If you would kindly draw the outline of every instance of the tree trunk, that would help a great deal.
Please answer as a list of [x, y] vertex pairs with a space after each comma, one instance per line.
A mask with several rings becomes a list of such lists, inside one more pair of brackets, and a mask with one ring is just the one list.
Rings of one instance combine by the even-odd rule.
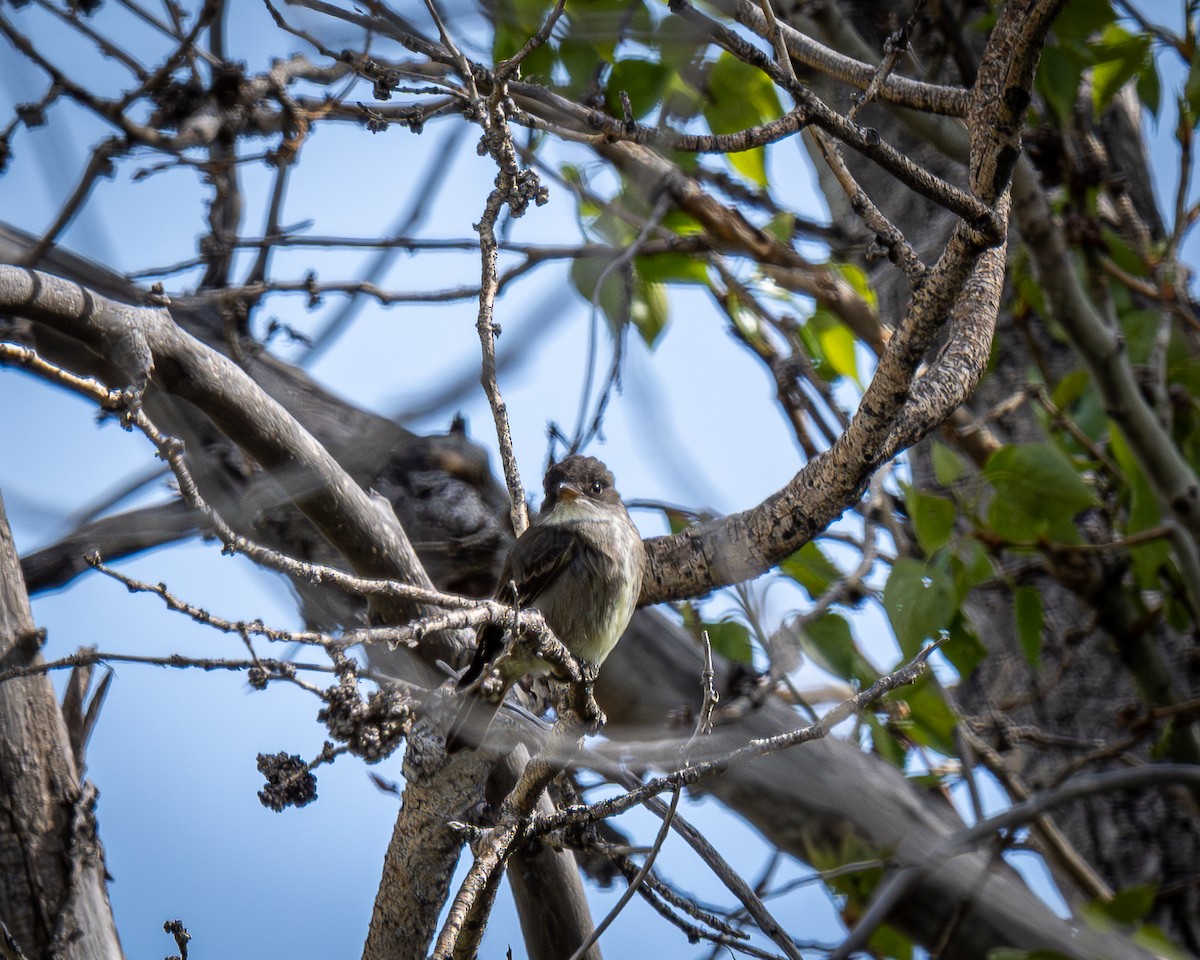
[[[0, 918], [12, 943], [31, 960], [45, 957], [114, 960], [123, 956], [108, 901], [103, 851], [97, 835], [94, 814], [97, 791], [89, 782], [80, 783], [79, 768], [49, 677], [35, 673], [0, 683]], [[41, 636], [35, 629], [27, 593], [3, 505], [0, 498], [0, 672], [40, 664]]]

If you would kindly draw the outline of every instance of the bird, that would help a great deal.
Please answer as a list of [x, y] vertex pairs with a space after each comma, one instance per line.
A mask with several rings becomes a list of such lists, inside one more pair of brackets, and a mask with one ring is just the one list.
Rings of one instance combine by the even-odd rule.
[[[642, 539], [614, 485], [613, 475], [601, 460], [590, 456], [572, 455], [552, 465], [544, 476], [544, 501], [536, 519], [513, 543], [504, 564], [494, 599], [540, 611], [549, 629], [588, 670], [597, 671], [626, 629], [639, 599], [646, 560]], [[505, 629], [497, 624], [486, 624], [478, 630], [475, 658], [456, 683], [467, 698], [456, 716], [447, 739], [447, 752], [480, 745], [509, 688], [521, 677], [551, 674], [553, 665], [515, 646], [505, 654]], [[472, 689], [493, 670], [500, 682]]]

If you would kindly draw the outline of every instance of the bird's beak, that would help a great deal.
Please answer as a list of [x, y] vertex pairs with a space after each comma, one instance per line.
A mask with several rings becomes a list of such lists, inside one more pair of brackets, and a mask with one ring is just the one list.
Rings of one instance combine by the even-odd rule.
[[563, 482], [559, 484], [556, 496], [557, 502], [569, 503], [579, 499], [582, 495], [578, 488], [574, 485], [568, 482]]

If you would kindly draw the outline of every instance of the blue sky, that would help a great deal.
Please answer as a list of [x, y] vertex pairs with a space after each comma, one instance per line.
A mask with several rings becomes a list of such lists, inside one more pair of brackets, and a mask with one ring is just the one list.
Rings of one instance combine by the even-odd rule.
[[[361, 946], [396, 809], [396, 799], [373, 788], [363, 764], [348, 757], [319, 772], [319, 802], [276, 815], [258, 804], [257, 751], [316, 755], [324, 738], [313, 697], [282, 687], [253, 693], [239, 675], [120, 665], [89, 752], [88, 776], [100, 786], [99, 823], [107, 851], [119, 931], [129, 956], [159, 956], [172, 949], [161, 922], [179, 916], [194, 935], [193, 956], [352, 956]], [[608, 461], [626, 498], [657, 499], [725, 512], [749, 506], [785, 483], [801, 463], [794, 439], [775, 407], [773, 384], [764, 369], [732, 340], [704, 294], [691, 290], [672, 296], [671, 326], [653, 353], [631, 335], [622, 391], [615, 399], [596, 453]], [[407, 208], [412, 184], [433, 161], [443, 165], [446, 182], [420, 232], [424, 237], [470, 238], [495, 170], [469, 139], [448, 150], [449, 123], [432, 125], [419, 137], [398, 128], [376, 136], [357, 128], [319, 127], [305, 147], [289, 191], [284, 223], [312, 220], [311, 233], [369, 236], [387, 233]], [[67, 518], [155, 464], [149, 443], [97, 419], [89, 405], [21, 374], [0, 370], [0, 405], [22, 415], [0, 418], [0, 484], [19, 549], [26, 552], [66, 532]], [[474, 302], [383, 308], [369, 301], [358, 319], [310, 368], [316, 378], [353, 403], [385, 414], [418, 409], [447, 382], [474, 375], [479, 358]], [[589, 312], [558, 265], [542, 268], [497, 305], [500, 353], [523, 352], [501, 377], [526, 488], [535, 491], [547, 453], [546, 425], [574, 425], [589, 329]], [[62, 245], [123, 271], [189, 259], [202, 230], [205, 189], [192, 170], [174, 170], [130, 182], [139, 161], [122, 160], [115, 180], [100, 182], [88, 206], [63, 235]], [[239, 656], [241, 644], [166, 611], [160, 602], [95, 575], [35, 601], [35, 619], [48, 630], [48, 658], [87, 645], [128, 653]], [[131, 576], [158, 583], [220, 616], [299, 626], [290, 591], [281, 580], [208, 544], [188, 543], [119, 564]], [[52, 221], [106, 127], [61, 102], [45, 127], [14, 137], [14, 161], [0, 181], [0, 217], [37, 233]], [[118, 67], [30, 8], [5, 13], [39, 37], [76, 79], [101, 86], [124, 79]], [[686, 800], [683, 809], [749, 877], [758, 874], [769, 852], [752, 830], [711, 802]], [[478, 278], [478, 255], [448, 253], [398, 257], [383, 285], [404, 290], [458, 286]], [[609, 956], [639, 956], [650, 946], [701, 956], [635, 900], [601, 942]], [[236, 4], [229, 46], [253, 71], [292, 49], [256, 4]], [[789, 204], [814, 219], [826, 215], [811, 187], [810, 162], [794, 141], [770, 147], [769, 165]], [[566, 193], [552, 186], [550, 203], [513, 224], [512, 239], [543, 243], [577, 238], [573, 207]], [[323, 281], [360, 277], [370, 253], [315, 254], [301, 249], [278, 254], [275, 275], [299, 278], [316, 262]], [[467, 415], [474, 440], [494, 450], [490, 411], [476, 388], [454, 402], [408, 421], [418, 431], [444, 430], [458, 410]], [[836, 938], [832, 910], [818, 887], [793, 895], [779, 911], [803, 937]], [[0, 117], [44, 91], [42, 76], [1, 43]], [[666, 875], [709, 901], [731, 902], [673, 837], [659, 863]], [[274, 300], [264, 312], [300, 329], [314, 331], [343, 301], [331, 295], [315, 314], [295, 295]], [[271, 172], [264, 164], [244, 167], [247, 232], [260, 233]], [[110, 1], [100, 17], [118, 20], [123, 45], [136, 52], [157, 40]], [[485, 957], [521, 942], [504, 899], [485, 943]], [[876, 612], [857, 627], [881, 666], [894, 655], [889, 632]], [[645, 841], [653, 835], [653, 818], [636, 810], [623, 825]], [[775, 619], [799, 602], [797, 596], [773, 590], [765, 602]], [[161, 480], [130, 502], [158, 502], [170, 494]], [[370, 770], [398, 781], [399, 756]], [[636, 516], [645, 535], [662, 529], [654, 513]], [[615, 894], [594, 890], [597, 918]], [[584, 152], [551, 153], [593, 167]], [[601, 335], [600, 371], [608, 364], [607, 339]], [[168, 290], [189, 285], [185, 276], [167, 279]], [[782, 877], [804, 872], [788, 862]], [[349, 99], [370, 99], [365, 85]]]

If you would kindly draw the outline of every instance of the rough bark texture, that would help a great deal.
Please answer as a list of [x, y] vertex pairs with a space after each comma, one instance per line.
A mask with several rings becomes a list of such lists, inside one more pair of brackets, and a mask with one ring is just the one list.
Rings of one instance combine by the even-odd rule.
[[[889, 870], [926, 863], [931, 868], [887, 919], [922, 944], [943, 944], [943, 958], [980, 958], [999, 946], [1050, 950], [1077, 957], [1142, 957], [1142, 951], [1116, 939], [1108, 939], [1058, 919], [991, 851], [979, 850], [942, 863], [929, 861], [937, 846], [963, 827], [962, 821], [939, 794], [920, 792], [891, 764], [841, 739], [827, 738], [728, 769], [702, 787], [757, 826], [771, 842], [805, 862], [889, 855]], [[702, 654], [693, 641], [654, 611], [641, 611], [601, 674], [597, 695], [610, 720], [607, 735], [653, 743], [671, 735], [664, 718], [686, 705], [698, 710]], [[718, 729], [706, 747], [716, 753], [752, 738], [770, 736], [802, 725], [793, 709], [772, 697], [740, 721]], [[718, 661], [718, 689], [724, 689], [723, 704], [737, 698], [732, 665]], [[668, 742], [657, 753], [668, 764], [675, 748]]]
[[[0, 917], [13, 941], [29, 960], [54, 956], [84, 960], [117, 960], [123, 956], [108, 901], [104, 860], [94, 817], [95, 789], [88, 783], [81, 784], [66, 727], [47, 675], [23, 677], [0, 684]], [[3, 504], [0, 499], [0, 671], [39, 662], [40, 645]]]
[[[758, 825], [775, 843], [803, 858], [817, 850], [840, 851], [848, 843], [861, 852], [902, 848], [912, 863], [960, 825], [940, 801], [923, 795], [888, 766], [846, 743], [826, 741], [752, 764], [713, 783], [715, 793]], [[943, 957], [975, 957], [997, 945], [1055, 948], [1073, 957], [1141, 957], [1141, 952], [1119, 941], [1072, 947], [1074, 933], [1021, 886], [1003, 866], [982, 855], [970, 855], [937, 867], [890, 919], [918, 940], [931, 945], [948, 938]], [[451, 807], [463, 811], [471, 802], [471, 790], [448, 789], [410, 757], [408, 810], [397, 824], [398, 843], [392, 849], [366, 956], [417, 956], [443, 890], [440, 881], [418, 898], [412, 879], [446, 877], [457, 843], [442, 820]], [[605, 685], [602, 703], [615, 726], [649, 722], [652, 736], [662, 732], [664, 715], [694, 694], [697, 673], [695, 649], [661, 621], [643, 614], [637, 621], [653, 628], [627, 637], [602, 675]], [[298, 397], [296, 416], [314, 422], [312, 431], [336, 451], [364, 451], [353, 432], [373, 420], [330, 397], [322, 407], [306, 403], [310, 388], [301, 374], [291, 384], [285, 366], [274, 363], [272, 388], [283, 394], [285, 407]], [[483, 473], [474, 473], [477, 493], [418, 501], [420, 519], [429, 535], [413, 535], [417, 542], [434, 545], [465, 524], [488, 530], [496, 528], [470, 519], [494, 489]], [[271, 530], [273, 538], [304, 556], [314, 546], [306, 524], [276, 498], [267, 501], [272, 521], [240, 514], [255, 529]], [[411, 438], [409, 444], [372, 448], [381, 459], [363, 474], [391, 477], [396, 490], [413, 489], [412, 450], [434, 442]], [[789, 708], [772, 703], [757, 711], [729, 736], [763, 735], [792, 728], [796, 718]], [[319, 599], [308, 607], [310, 616], [336, 615], [342, 623], [356, 616], [344, 608], [323, 608]], [[237, 485], [243, 481], [216, 460], [210, 482]], [[970, 925], [962, 924], [961, 894], [988, 891], [972, 900]], [[665, 684], [646, 690], [645, 677], [678, 677], [679, 687]], [[397, 671], [412, 668], [401, 650], [385, 665]], [[191, 311], [180, 311], [179, 321], [205, 335]], [[622, 653], [637, 657], [636, 668], [622, 662]], [[399, 512], [414, 511], [407, 499], [400, 499]], [[438, 808], [417, 802], [424, 793]], [[202, 418], [189, 429], [203, 430]], [[388, 875], [401, 884], [389, 887]]]
[[[591, 935], [594, 927], [583, 888], [582, 876], [571, 851], [540, 842], [524, 844], [515, 852], [506, 869], [506, 874], [518, 913], [528, 960], [556, 960], [573, 956], [586, 937]], [[498, 766], [489, 784], [489, 799], [496, 808], [512, 790], [529, 759], [528, 750], [521, 746]], [[556, 808], [548, 793], [542, 793], [535, 811], [540, 815], [552, 814]], [[582, 955], [581, 960], [601, 960], [600, 944], [594, 944]]]
[[461, 850], [460, 836], [445, 827], [448, 813], [469, 821], [471, 807], [480, 801], [482, 782], [488, 772], [485, 764], [473, 754], [465, 754], [440, 769], [418, 770], [411, 747], [405, 769], [406, 781], [401, 808], [385, 858], [382, 877], [364, 947], [363, 960], [417, 960], [424, 957], [435, 933], [437, 919], [450, 891], [450, 885]]
[[[503, 497], [462, 436], [421, 439], [347, 405], [249, 343], [231, 344], [216, 300], [174, 304], [173, 319], [210, 348], [235, 357], [239, 368], [281, 404], [340, 465], [339, 471], [283, 471], [280, 450], [239, 418], [244, 411], [202, 384], [185, 384], [186, 404], [151, 389], [146, 399], [163, 425], [206, 455], [196, 461], [205, 494], [238, 529], [301, 558], [337, 560], [336, 545], [366, 572], [379, 569], [335, 524], [335, 513], [360, 502], [354, 490], [338, 489], [339, 503], [312, 502], [330, 494], [307, 487], [346, 472], [356, 484], [387, 495], [434, 583], [465, 592], [486, 593], [506, 538]], [[1076, 957], [1136, 957], [1140, 950], [1055, 918], [990, 852], [974, 852], [929, 865], [928, 854], [962, 825], [940, 798], [922, 793], [891, 766], [847, 743], [829, 739], [733, 769], [708, 786], [782, 848], [801, 858], [851, 849], [860, 855], [891, 854], [897, 867], [925, 865], [929, 868], [889, 919], [942, 957], [979, 957], [998, 945], [1053, 950]], [[1086, 592], [1053, 576], [1037, 576], [1051, 614], [1043, 670], [1036, 675], [1018, 654], [1005, 604], [973, 600], [976, 625], [993, 655], [960, 694], [966, 710], [986, 720], [998, 716], [1077, 737], [1118, 736], [1113, 690], [1122, 704], [1136, 692], [1108, 647], [1114, 632], [1073, 630], [1106, 595], [1103, 576]], [[405, 810], [397, 824], [365, 956], [423, 955], [444, 898], [458, 841], [443, 821], [465, 812], [481, 791], [483, 776], [425, 764], [418, 742], [409, 755]], [[1196, 888], [1187, 870], [1197, 859], [1195, 820], [1184, 822], [1187, 808], [1164, 794], [1148, 815], [1133, 795], [1096, 799], [1062, 821], [1073, 843], [1119, 888], [1137, 880], [1128, 871], [1160, 864], [1178, 886], [1157, 903], [1155, 919], [1195, 950]], [[693, 698], [699, 671], [697, 650], [654, 615], [642, 615], [603, 673], [601, 695], [615, 734], [659, 736], [669, 710]], [[763, 506], [754, 529], [733, 529], [746, 549], [732, 562], [721, 537], [695, 548], [693, 588], [758, 572], [764, 556], [778, 558], [858, 495], [839, 470], [812, 470], [788, 494], [805, 507], [823, 504], [823, 514], [807, 514], [779, 498]], [[968, 144], [944, 123], [922, 124], [909, 115], [872, 105], [866, 115], [887, 141], [950, 181], [993, 201], [1015, 159], [1009, 149], [984, 150], [993, 129], [972, 130], [972, 148], [986, 162], [972, 170], [946, 160], [936, 146], [940, 136], [964, 159]], [[831, 3], [781, 11], [833, 46], [868, 60], [909, 11], [907, 4]], [[954, 218], [858, 157], [847, 159], [867, 191], [933, 262], [953, 232]], [[53, 359], [118, 384], [148, 366], [136, 348], [118, 353], [98, 339], [87, 352], [61, 327], [17, 330]], [[732, 248], [770, 260], [772, 240], [675, 179], [675, 200]], [[969, 86], [975, 78], [967, 27], [939, 41], [937, 17], [925, 22], [920, 58]], [[797, 724], [792, 709], [770, 700], [718, 735], [717, 744], [780, 732]], [[300, 583], [308, 619], [319, 626], [356, 622], [364, 612], [328, 590]], [[1052, 780], [1069, 754], [1022, 746], [1008, 758], [1031, 785]], [[981, 403], [1007, 396], [1025, 366], [1024, 345], [1006, 329], [999, 373]], [[46, 267], [120, 298], [131, 294], [95, 268], [55, 252]], [[896, 271], [882, 267], [880, 314], [896, 328], [907, 314], [909, 293]], [[1195, 690], [1195, 648], [1158, 626], [1153, 639]], [[931, 351], [923, 337], [899, 366], [954, 350], [970, 316], [961, 307]], [[990, 74], [975, 96], [976, 105], [992, 103], [999, 132], [1008, 136], [1021, 104], [996, 103], [1004, 79]], [[945, 273], [961, 280], [985, 245], [963, 227]], [[397, 674], [430, 680], [429, 664], [400, 652], [377, 661]], [[644, 172], [656, 163], [653, 154], [619, 142], [609, 158]], [[167, 331], [159, 331], [166, 363], [182, 368], [195, 361]], [[856, 223], [837, 185], [827, 182], [835, 221]], [[892, 413], [906, 399], [912, 369], [891, 384]], [[1031, 424], [1018, 415], [1000, 422], [1006, 438], [1021, 437]], [[856, 452], [863, 479], [879, 450], [867, 443]], [[926, 330], [945, 321], [950, 304], [921, 314]], [[275, 472], [265, 477], [246, 464], [243, 448]], [[49, 578], [73, 575], [72, 567], [51, 564]], [[169, 387], [181, 371], [170, 365], [159, 373]], [[1031, 23], [1053, 4], [1033, 4]], [[1140, 828], [1156, 838], [1150, 858]], [[834, 107], [846, 92], [830, 88]], [[144, 542], [134, 539], [117, 549], [136, 549]], [[993, 289], [997, 263], [987, 262]], [[676, 595], [664, 587], [650, 598]]]
[[[1039, 591], [1047, 614], [1041, 668], [1032, 669], [1016, 638], [1010, 597], [1002, 591], [974, 592], [968, 602], [971, 620], [989, 654], [958, 694], [961, 708], [984, 729], [1010, 769], [1031, 791], [1056, 783], [1084, 748], [1047, 744], [1053, 737], [1083, 745], [1123, 740], [1128, 734], [1127, 722], [1147, 701], [1135, 678], [1145, 671], [1138, 658], [1147, 650], [1161, 660], [1185, 699], [1200, 692], [1200, 662], [1194, 634], [1181, 634], [1131, 608], [1120, 585], [1125, 569], [1120, 559], [1108, 558], [1074, 569], [1024, 571], [1018, 581]], [[1196, 883], [1195, 864], [1200, 861], [1200, 822], [1194, 815], [1194, 800], [1183, 790], [1099, 796], [1056, 812], [1052, 818], [1078, 853], [1116, 890], [1143, 883], [1162, 883], [1150, 918], [1186, 949], [1200, 953], [1200, 887]], [[1038, 360], [1060, 375], [1076, 367], [1078, 359], [1038, 316], [1017, 323], [1009, 309], [1001, 309], [990, 374], [967, 407], [979, 416], [1022, 391]], [[864, 51], [863, 39], [876, 50], [910, 13], [909, 5], [841, 2], [804, 21], [817, 37], [856, 57]], [[1137, 112], [1121, 97], [1105, 114], [1098, 132], [1125, 181], [1134, 186], [1135, 201], [1144, 220], [1162, 233], [1157, 211], [1140, 186], [1151, 182]], [[952, 226], [949, 214], [913, 193], [890, 189], [888, 177], [866, 163], [850, 162], [863, 187], [905, 233], [936, 250]], [[970, 65], [972, 35], [967, 27], [954, 37], [950, 21], [929, 12], [915, 35], [920, 62], [941, 65], [941, 71], [927, 79], [953, 83]], [[913, 136], [903, 113], [872, 107], [870, 122], [914, 159], [952, 182], [962, 175], [962, 166], [950, 160], [933, 139]], [[1039, 440], [1045, 437], [1027, 406], [990, 422], [991, 430], [1005, 443]], [[885, 319], [900, 309], [905, 293], [902, 276], [888, 263], [872, 268]], [[849, 222], [853, 216], [836, 184], [824, 185], [835, 222]], [[1153, 744], [1147, 741], [1129, 755], [1087, 767], [1091, 772], [1150, 757]], [[917, 483], [936, 487], [926, 448], [912, 458]], [[1045, 735], [1039, 743], [1012, 737], [1006, 731], [1031, 728]], [[1069, 899], [1084, 900], [1063, 872], [1056, 870]], [[1014, 202], [1014, 218], [1023, 233], [1022, 216]], [[1048, 219], [1027, 226], [1050, 230]], [[1098, 530], [1097, 540], [1111, 539], [1111, 531]], [[955, 59], [954, 49], [965, 50], [968, 59]]]

